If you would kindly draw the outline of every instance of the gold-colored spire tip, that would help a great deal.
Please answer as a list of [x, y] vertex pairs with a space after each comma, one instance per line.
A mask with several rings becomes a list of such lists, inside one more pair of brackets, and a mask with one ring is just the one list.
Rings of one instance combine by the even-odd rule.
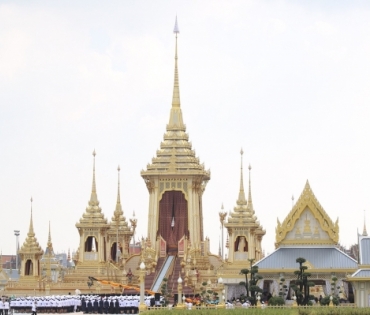
[[244, 152], [242, 148], [241, 149], [240, 153], [242, 156]]
[[95, 148], [92, 154], [95, 158], [96, 154], [96, 153]]
[[31, 204], [33, 202], [33, 198], [31, 196], [30, 202], [31, 200]]
[[117, 169], [119, 173], [120, 170], [120, 166], [118, 164], [118, 168]]
[[251, 164], [249, 164], [249, 168], [248, 166], [249, 171], [252, 169]]
[[221, 208], [223, 211], [224, 207], [223, 203], [222, 202]]

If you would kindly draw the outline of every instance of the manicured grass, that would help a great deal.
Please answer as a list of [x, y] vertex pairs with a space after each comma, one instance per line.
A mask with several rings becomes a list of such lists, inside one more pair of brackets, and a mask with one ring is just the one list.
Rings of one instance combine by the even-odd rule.
[[147, 311], [145, 311], [146, 314], [151, 313], [154, 315], [214, 315], [281, 315], [370, 315], [370, 308], [348, 308], [342, 307], [336, 308], [320, 307], [298, 308], [271, 308], [260, 309], [254, 308], [242, 309], [244, 308], [233, 309], [205, 308], [188, 310], [166, 309]]

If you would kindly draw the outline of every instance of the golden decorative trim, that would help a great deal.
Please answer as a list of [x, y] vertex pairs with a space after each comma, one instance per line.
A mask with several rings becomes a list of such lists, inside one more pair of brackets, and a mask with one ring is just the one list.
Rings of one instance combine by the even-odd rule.
[[[306, 243], [315, 244], [337, 244], [339, 240], [339, 231], [338, 218], [335, 225], [316, 198], [310, 186], [308, 180], [301, 195], [291, 211], [282, 223], [277, 219], [276, 236], [276, 241], [275, 245], [277, 249], [282, 244], [308, 244]], [[288, 233], [292, 231], [301, 215], [307, 208], [310, 210], [314, 217], [319, 223], [322, 230], [328, 233], [329, 239], [323, 242], [311, 239], [307, 241], [303, 241], [302, 239], [298, 239], [294, 242], [293, 240], [285, 240]]]

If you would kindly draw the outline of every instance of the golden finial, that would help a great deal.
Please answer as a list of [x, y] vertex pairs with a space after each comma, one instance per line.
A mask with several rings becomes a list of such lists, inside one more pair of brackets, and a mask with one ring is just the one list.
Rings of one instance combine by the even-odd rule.
[[121, 200], [120, 199], [119, 196], [120, 198], [120, 167], [119, 165], [117, 169], [118, 173], [118, 197], [119, 199], [117, 199], [117, 202]]
[[179, 85], [178, 62], [177, 43], [177, 39], [179, 32], [179, 30], [177, 21], [177, 17], [176, 17], [174, 30], [175, 36], [175, 64], [174, 79], [173, 92], [172, 105], [170, 115], [169, 123], [167, 127], [167, 131], [169, 127], [170, 129], [176, 128], [185, 129], [185, 126], [183, 122], [182, 114], [180, 106], [180, 98]]
[[51, 234], [50, 221], [49, 222], [49, 228], [48, 239], [47, 246], [49, 249], [49, 253], [50, 255], [50, 250], [52, 249]]
[[[117, 197], [116, 208], [114, 212], [114, 216], [112, 219], [112, 220], [116, 220], [116, 223], [119, 224], [119, 222], [121, 219], [121, 218], [123, 215], [122, 207], [120, 201], [120, 166], [117, 167], [118, 175], [118, 186]], [[123, 220], [125, 219], [123, 218], [122, 218]]]
[[95, 148], [92, 154], [93, 156], [93, 177], [92, 188], [90, 200], [89, 204], [92, 206], [94, 205], [98, 205], [99, 203], [97, 197], [96, 187], [95, 172], [95, 161], [96, 153]]
[[31, 214], [30, 223], [28, 235], [31, 235], [31, 237], [34, 233], [33, 224], [33, 211], [32, 207], [33, 203], [33, 199], [32, 196], [30, 200], [31, 202]]
[[177, 51], [177, 37], [179, 33], [178, 23], [177, 20], [177, 15], [176, 17], [174, 31], [176, 39], [175, 48], [175, 71], [174, 84], [173, 97], [172, 106], [175, 107], [180, 107], [179, 84], [178, 73], [178, 67], [177, 62], [178, 58]]
[[240, 185], [239, 198], [238, 196], [237, 204], [242, 205], [242, 204], [246, 204], [245, 194], [244, 190], [243, 175], [243, 150], [242, 148], [240, 152], [241, 156], [241, 162]]

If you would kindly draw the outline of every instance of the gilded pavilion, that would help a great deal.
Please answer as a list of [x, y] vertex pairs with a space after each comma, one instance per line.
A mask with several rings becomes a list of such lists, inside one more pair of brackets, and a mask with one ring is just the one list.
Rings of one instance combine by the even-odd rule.
[[[334, 276], [339, 279], [338, 283], [347, 299], [351, 292], [349, 282], [365, 297], [370, 292], [365, 281], [370, 282], [370, 255], [366, 251], [370, 238], [366, 235], [359, 237], [361, 258], [359, 263], [338, 249], [339, 231], [338, 220], [333, 222], [316, 198], [308, 182], [305, 186], [301, 195], [283, 222], [277, 221], [275, 251], [263, 258], [262, 239], [266, 232], [259, 221], [253, 205], [251, 187], [251, 169], [249, 165], [249, 184], [247, 197], [244, 189], [243, 168], [243, 151], [241, 151], [240, 184], [236, 205], [230, 214], [220, 212], [220, 222], [227, 232], [227, 257], [223, 255], [223, 247], [218, 255], [210, 253], [210, 239], [204, 236], [203, 217], [204, 210], [202, 198], [211, 175], [196, 155], [188, 136], [181, 110], [178, 63], [178, 27], [176, 19], [175, 30], [175, 57], [173, 95], [166, 131], [155, 156], [141, 173], [149, 194], [147, 237], [141, 239], [139, 252], [131, 251], [130, 244], [138, 223], [136, 218], [127, 219], [122, 209], [120, 190], [120, 170], [118, 166], [118, 186], [115, 210], [110, 222], [105, 216], [99, 203], [95, 175], [96, 152], [93, 152], [92, 187], [89, 202], [79, 221], [75, 225], [79, 234], [78, 249], [73, 256], [74, 267], [63, 270], [55, 260], [50, 231], [45, 255], [37, 240], [32, 221], [32, 205], [29, 231], [25, 241], [19, 252], [21, 258], [20, 277], [19, 282], [9, 281], [6, 290], [14, 294], [64, 294], [78, 289], [83, 293], [118, 293], [117, 289], [110, 286], [89, 282], [88, 277], [134, 285], [138, 284], [139, 265], [144, 262], [146, 271], [145, 288], [158, 292], [164, 278], [168, 278], [173, 293], [177, 291], [177, 279], [182, 278], [185, 294], [199, 293], [204, 282], [208, 290], [216, 291], [230, 298], [242, 292], [240, 270], [256, 264], [263, 279], [257, 284], [265, 291], [277, 296], [282, 278], [287, 288], [295, 278], [294, 272], [298, 267], [296, 259], [303, 256], [316, 284], [313, 295], [330, 294], [330, 282]], [[290, 299], [289, 289], [284, 298]]]
[[[316, 297], [330, 295], [339, 293], [337, 289], [333, 293], [331, 284], [333, 279], [337, 278], [336, 287], [340, 287], [340, 298], [344, 300], [351, 300], [352, 291], [351, 287], [346, 280], [347, 275], [354, 273], [357, 269], [357, 261], [342, 251], [338, 248], [339, 232], [338, 218], [334, 223], [330, 218], [315, 196], [308, 181], [307, 181], [299, 198], [290, 211], [282, 223], [277, 219], [275, 251], [255, 264], [259, 267], [259, 272], [264, 278], [259, 285], [273, 295], [278, 295], [280, 288], [280, 279], [284, 279], [283, 284], [289, 288], [290, 285], [295, 279], [294, 271], [298, 269], [297, 258], [301, 257], [307, 259], [304, 265], [308, 267], [307, 271], [311, 273], [310, 281], [314, 282], [315, 286], [310, 289], [310, 293]], [[285, 299], [291, 299], [291, 293], [289, 289], [285, 295]]]

